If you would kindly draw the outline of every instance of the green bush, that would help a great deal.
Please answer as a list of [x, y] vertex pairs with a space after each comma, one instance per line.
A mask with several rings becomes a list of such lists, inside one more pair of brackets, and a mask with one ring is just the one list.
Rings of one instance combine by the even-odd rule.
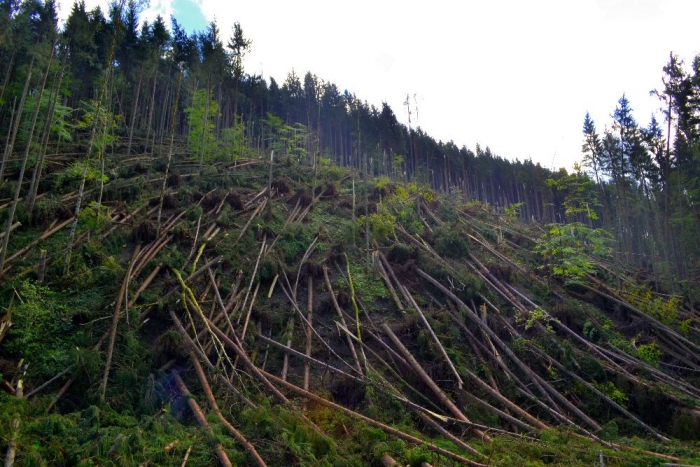
[[51, 377], [66, 368], [70, 363], [70, 354], [74, 341], [78, 338], [80, 333], [73, 324], [69, 314], [70, 308], [58, 295], [47, 288], [27, 280], [22, 283], [17, 292], [19, 299], [11, 306], [10, 317], [13, 324], [3, 344], [6, 351], [11, 355], [17, 358], [24, 358], [29, 365], [29, 374], [36, 377], [45, 378]]
[[446, 225], [435, 230], [435, 243], [434, 248], [439, 255], [457, 259], [465, 258], [469, 252], [469, 245], [467, 240], [461, 232], [453, 226]]

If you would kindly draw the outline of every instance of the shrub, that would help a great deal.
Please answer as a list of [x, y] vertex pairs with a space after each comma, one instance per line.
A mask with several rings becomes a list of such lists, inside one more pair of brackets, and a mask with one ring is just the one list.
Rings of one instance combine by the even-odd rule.
[[13, 324], [8, 333], [7, 339], [3, 342], [5, 350], [17, 358], [25, 358], [29, 366], [30, 374], [43, 378], [52, 377], [69, 365], [70, 353], [74, 340], [78, 338], [79, 331], [75, 329], [69, 314], [70, 308], [57, 295], [49, 289], [29, 281], [24, 281], [18, 291], [19, 300], [11, 307], [10, 318]]
[[454, 226], [445, 225], [445, 226], [435, 230], [435, 243], [434, 247], [437, 253], [438, 253], [442, 256], [458, 259], [466, 257], [469, 251], [469, 245], [467, 239], [462, 235], [460, 231], [454, 228]]

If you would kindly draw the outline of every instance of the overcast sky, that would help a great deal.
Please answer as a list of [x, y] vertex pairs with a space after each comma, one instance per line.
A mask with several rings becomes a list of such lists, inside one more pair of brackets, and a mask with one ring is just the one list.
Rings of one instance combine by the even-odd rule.
[[[529, 158], [549, 168], [571, 167], [581, 156], [583, 118], [588, 110], [601, 133], [622, 94], [626, 93], [638, 122], [645, 127], [660, 104], [648, 91], [661, 87], [662, 69], [671, 50], [685, 60], [687, 69], [700, 50], [700, 0], [498, 0], [469, 1], [357, 0], [347, 2], [314, 0], [225, 2], [221, 0], [152, 0], [144, 18], [160, 13], [168, 22], [172, 13], [188, 32], [204, 29], [209, 21], [216, 19], [225, 43], [230, 36], [233, 23], [237, 20], [253, 43], [245, 64], [247, 72], [274, 78], [280, 85], [293, 68], [301, 78], [309, 71], [379, 108], [382, 101], [388, 102], [401, 122], [406, 123], [405, 95], [411, 95], [411, 109], [417, 108], [411, 119], [433, 137], [473, 149], [477, 143], [506, 158], [523, 160]], [[102, 0], [85, 0], [88, 7], [107, 3]], [[63, 17], [69, 13], [71, 4], [65, 0]]]

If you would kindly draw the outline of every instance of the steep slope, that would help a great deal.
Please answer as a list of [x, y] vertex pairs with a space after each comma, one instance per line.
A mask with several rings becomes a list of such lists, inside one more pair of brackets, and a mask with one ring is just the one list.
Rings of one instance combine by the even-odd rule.
[[181, 465], [184, 458], [189, 465], [400, 465], [650, 465], [699, 462], [700, 404], [700, 335], [697, 312], [672, 296], [660, 294], [606, 255], [610, 246], [602, 232], [580, 226], [541, 226], [519, 224], [513, 211], [497, 214], [488, 205], [383, 178], [364, 182], [359, 174], [328, 165], [308, 168], [287, 158], [270, 166], [261, 158], [205, 166], [200, 173], [191, 161], [176, 158], [173, 162], [145, 157], [116, 158], [103, 191], [96, 179], [81, 212], [70, 264], [64, 255], [79, 181], [62, 169], [46, 174], [44, 194], [32, 215], [19, 211], [20, 227], [13, 233], [3, 274], [0, 356], [4, 392], [0, 417], [2, 450], [27, 465]]

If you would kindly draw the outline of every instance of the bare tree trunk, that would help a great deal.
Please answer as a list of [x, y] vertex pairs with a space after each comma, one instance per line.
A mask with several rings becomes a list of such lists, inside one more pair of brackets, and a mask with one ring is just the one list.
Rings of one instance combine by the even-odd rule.
[[51, 125], [60, 93], [60, 89], [64, 75], [67, 58], [67, 54], [64, 54], [61, 67], [59, 74], [58, 82], [55, 87], [55, 92], [50, 100], [50, 108], [47, 114], [43, 132], [43, 140], [38, 159], [35, 165], [30, 184], [29, 192], [27, 196], [27, 204], [30, 215], [33, 211], [40, 182], [42, 176], [42, 172], [51, 133]]
[[129, 156], [130, 154], [132, 143], [134, 130], [135, 126], [138, 103], [143, 75], [143, 64], [140, 73], [133, 105], [132, 106], [132, 112], [127, 144], [127, 150], [126, 155]]
[[180, 69], [177, 88], [172, 108], [171, 117], [170, 142], [169, 143], [168, 156], [165, 173], [163, 178], [163, 182], [159, 199], [157, 222], [157, 236], [160, 235], [163, 204], [166, 191], [170, 168], [172, 162], [175, 128], [176, 127], [175, 120], [177, 113], [178, 103], [182, 80], [182, 72]]
[[129, 264], [129, 268], [127, 268], [116, 302], [111, 325], [109, 337], [109, 341], [106, 358], [105, 369], [100, 389], [100, 398], [101, 402], [104, 402], [105, 396], [113, 353], [116, 337], [121, 305], [126, 295], [130, 278], [130, 272], [138, 256], [140, 249], [140, 245], [138, 244], [133, 253]]
[[19, 105], [14, 117], [14, 125], [4, 153], [2, 161], [0, 164], [0, 183], [4, 178], [4, 174], [7, 162], [11, 156], [19, 127], [22, 111], [28, 92], [28, 90], [31, 79], [34, 62], [34, 58], [32, 56], [28, 70], [23, 91], [20, 100]]
[[[7, 226], [3, 240], [2, 252], [0, 255], [0, 277], [2, 277], [2, 273], [7, 252], [8, 245], [17, 205], [19, 204], [19, 197], [26, 167], [30, 152], [31, 144], [41, 106], [41, 101], [49, 74], [53, 57], [53, 47], [51, 47], [49, 58], [43, 78], [40, 90], [37, 99], [35, 111], [32, 120], [26, 144], [26, 148], [18, 178], [13, 200], [8, 217]], [[32, 66], [35, 60], [32, 59]]]

